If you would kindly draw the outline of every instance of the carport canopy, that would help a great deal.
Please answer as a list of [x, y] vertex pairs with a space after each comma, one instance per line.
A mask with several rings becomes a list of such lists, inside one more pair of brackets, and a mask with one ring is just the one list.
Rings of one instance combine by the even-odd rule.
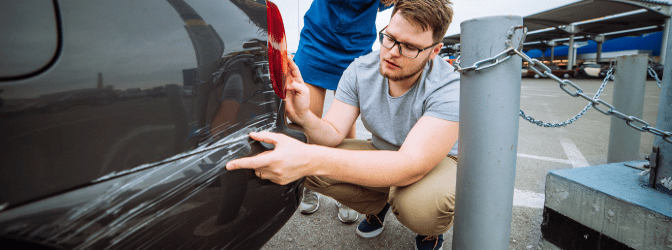
[[[668, 35], [667, 29], [662, 27], [670, 24], [670, 15], [672, 11], [672, 5], [668, 2], [644, 0], [583, 0], [539, 13], [523, 17], [523, 24], [528, 30], [524, 50], [535, 49], [543, 49], [560, 45], [563, 42], [568, 40], [569, 49], [568, 60], [572, 63], [568, 63], [568, 70], [573, 65], [573, 54], [574, 42], [578, 40], [595, 40], [598, 44], [597, 60], [601, 53], [601, 43], [606, 40], [619, 37], [645, 34], [664, 30], [661, 52], [661, 58], [664, 58]], [[459, 50], [460, 34], [444, 37], [443, 43], [450, 50]]]

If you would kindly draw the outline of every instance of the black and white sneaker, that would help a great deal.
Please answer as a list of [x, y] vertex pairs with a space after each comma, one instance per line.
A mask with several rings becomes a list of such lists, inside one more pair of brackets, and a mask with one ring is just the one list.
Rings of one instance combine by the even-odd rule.
[[430, 235], [432, 236], [417, 235], [415, 239], [415, 249], [418, 250], [440, 250], [444, 249], [442, 247], [444, 242], [443, 235], [441, 234], [439, 235]]
[[371, 238], [379, 235], [383, 231], [385, 223], [385, 217], [390, 207], [388, 203], [378, 214], [372, 215], [366, 215], [366, 219], [362, 221], [359, 225], [356, 230], [357, 235], [364, 238]]

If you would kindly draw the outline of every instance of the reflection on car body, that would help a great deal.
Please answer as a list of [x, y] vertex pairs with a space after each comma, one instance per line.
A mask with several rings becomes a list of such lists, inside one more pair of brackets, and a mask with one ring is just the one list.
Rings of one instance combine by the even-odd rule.
[[[21, 247], [41, 246], [70, 249], [174, 249], [195, 247], [213, 249], [259, 249], [293, 214], [300, 199], [301, 181], [282, 186], [258, 179], [250, 170], [226, 172], [224, 165], [230, 160], [256, 154], [269, 149], [247, 137], [251, 131], [275, 130], [305, 141], [304, 134], [286, 128], [282, 102], [275, 94], [269, 74], [267, 39], [267, 7], [273, 4], [262, 0], [198, 1], [180, 0], [154, 1], [120, 1], [50, 2], [36, 0], [3, 2], [0, 6], [1, 16], [19, 21], [0, 23], [0, 51], [4, 56], [7, 50], [22, 51], [22, 56], [31, 55], [31, 42], [22, 47], [14, 41], [47, 35], [40, 26], [9, 27], [25, 19], [54, 25], [57, 45], [48, 57], [40, 57], [30, 64], [11, 57], [0, 57], [0, 63], [16, 70], [0, 71], [0, 146], [4, 150], [0, 157], [0, 242]], [[52, 11], [51, 15], [25, 15], [32, 8]]]

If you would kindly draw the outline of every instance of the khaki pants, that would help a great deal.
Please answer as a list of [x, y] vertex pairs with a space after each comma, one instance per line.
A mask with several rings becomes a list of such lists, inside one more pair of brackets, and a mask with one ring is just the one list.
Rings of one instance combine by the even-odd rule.
[[[455, 186], [457, 158], [449, 155], [424, 177], [411, 185], [403, 187], [366, 187], [323, 177], [311, 176], [304, 179], [304, 186], [319, 193], [329, 196], [360, 213], [365, 214], [378, 214], [386, 204], [390, 204], [393, 213], [402, 224], [414, 232], [421, 235], [436, 235], [444, 233], [452, 226], [455, 201]], [[353, 150], [377, 150], [370, 141], [346, 139], [338, 148]]]

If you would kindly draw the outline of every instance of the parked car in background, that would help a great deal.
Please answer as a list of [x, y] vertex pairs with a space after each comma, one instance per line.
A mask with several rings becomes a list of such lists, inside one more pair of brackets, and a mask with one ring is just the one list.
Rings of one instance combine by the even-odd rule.
[[[560, 78], [566, 78], [564, 79], [570, 78], [573, 74], [573, 70], [566, 70], [554, 65], [546, 65], [551, 69], [551, 73], [556, 76]], [[540, 78], [541, 76], [534, 71], [532, 70], [527, 70], [527, 76], [533, 77], [536, 78]], [[536, 66], [535, 68], [538, 70], [543, 72], [543, 68]]]
[[[649, 67], [655, 72], [655, 76], [659, 77], [658, 78], [658, 80], [662, 80], [663, 76], [664, 65], [659, 63], [654, 63], [649, 65]], [[649, 72], [648, 73], [648, 68], [647, 70], [647, 78], [652, 79], [655, 77]]]
[[581, 65], [577, 68], [575, 73], [574, 76], [576, 78], [596, 78], [600, 77], [600, 73], [605, 67], [609, 67], [608, 65], [600, 64], [593, 62], [586, 62]]
[[0, 245], [9, 249], [259, 249], [276, 233], [295, 212], [302, 194], [301, 180], [282, 186], [257, 178], [251, 170], [227, 171], [224, 166], [228, 161], [266, 151], [271, 147], [249, 139], [248, 132], [271, 130], [305, 141], [305, 134], [286, 128], [283, 101], [286, 64], [286, 41], [281, 15], [273, 2], [262, 0], [183, 0], [137, 1], [123, 0], [55, 1], [0, 1], [0, 166]]

